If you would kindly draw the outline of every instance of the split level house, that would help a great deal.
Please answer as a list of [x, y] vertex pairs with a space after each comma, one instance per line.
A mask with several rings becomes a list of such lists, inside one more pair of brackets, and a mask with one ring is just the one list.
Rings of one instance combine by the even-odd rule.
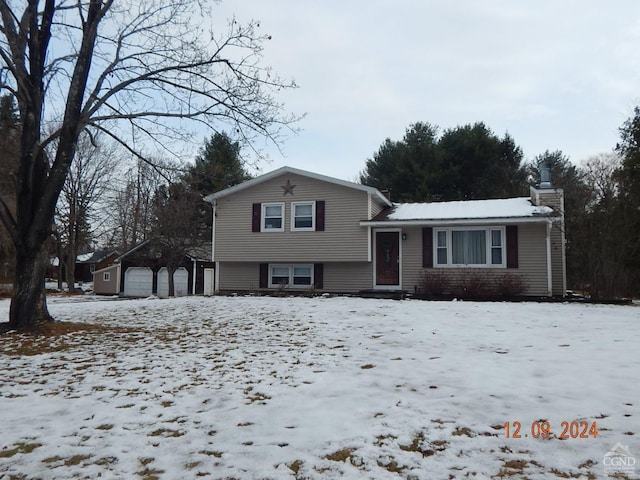
[[290, 167], [284, 167], [206, 197], [213, 206], [212, 258], [215, 265], [215, 291], [312, 290], [319, 292], [421, 292], [429, 275], [452, 286], [476, 276], [486, 283], [499, 278], [517, 278], [522, 286], [521, 294], [529, 296], [564, 296], [566, 287], [563, 192], [546, 182], [531, 190], [530, 196], [504, 199], [424, 203], [393, 203], [378, 189]]

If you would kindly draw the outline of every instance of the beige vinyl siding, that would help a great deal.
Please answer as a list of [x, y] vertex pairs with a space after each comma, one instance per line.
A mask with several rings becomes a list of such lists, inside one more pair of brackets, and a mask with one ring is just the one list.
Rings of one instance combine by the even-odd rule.
[[380, 202], [378, 198], [374, 196], [371, 196], [371, 204], [370, 208], [369, 217], [368, 219], [372, 219], [386, 208], [388, 206]]
[[336, 292], [357, 292], [363, 290], [368, 290], [372, 288], [373, 280], [373, 264], [370, 262], [348, 263], [324, 263], [324, 287], [323, 291]]
[[[102, 295], [114, 295], [119, 294], [119, 285], [120, 265], [113, 265], [103, 269], [95, 271], [93, 275], [94, 281], [93, 280], [94, 286], [93, 285], [94, 293]], [[107, 281], [104, 280], [104, 273], [109, 273], [110, 279]]]
[[561, 222], [555, 222], [551, 229], [551, 248], [552, 270], [552, 292], [554, 296], [564, 296], [566, 293], [565, 270], [565, 256], [564, 243], [565, 241], [563, 223]]
[[528, 288], [526, 294], [536, 296], [548, 296], [547, 254], [546, 241], [546, 235], [547, 223], [536, 223], [534, 224], [524, 224], [518, 226], [519, 267], [516, 269], [506, 269], [510, 272], [522, 274], [525, 278]]
[[[323, 264], [324, 273], [323, 278], [324, 285], [323, 292], [342, 292], [351, 293], [370, 289], [372, 284], [372, 264], [364, 262], [334, 262]], [[260, 263], [248, 262], [223, 262], [219, 263], [220, 281], [219, 289], [223, 291], [255, 291], [259, 290]]]
[[231, 262], [222, 262], [218, 264], [220, 282], [216, 289], [224, 291], [231, 291], [235, 290], [244, 291], [257, 291], [259, 288], [259, 263]]
[[518, 241], [519, 265], [518, 269], [502, 268], [488, 268], [484, 269], [470, 268], [443, 268], [423, 269], [422, 264], [422, 227], [404, 228], [402, 232], [406, 234], [406, 240], [402, 240], [402, 289], [413, 293], [420, 284], [420, 278], [424, 270], [446, 272], [455, 281], [465, 275], [475, 272], [492, 277], [503, 275], [507, 273], [521, 275], [524, 279], [527, 285], [526, 295], [547, 296], [546, 251], [546, 223], [518, 224]]
[[[369, 204], [367, 192], [298, 175], [285, 174], [219, 199], [216, 206], [215, 241], [215, 261], [284, 262], [367, 261], [368, 245], [367, 228], [359, 226], [359, 221], [369, 217]], [[291, 202], [325, 200], [325, 231], [291, 231]], [[252, 232], [252, 204], [257, 203], [281, 203], [285, 205], [284, 232]], [[282, 187], [288, 180], [294, 186], [293, 195], [285, 195]]]

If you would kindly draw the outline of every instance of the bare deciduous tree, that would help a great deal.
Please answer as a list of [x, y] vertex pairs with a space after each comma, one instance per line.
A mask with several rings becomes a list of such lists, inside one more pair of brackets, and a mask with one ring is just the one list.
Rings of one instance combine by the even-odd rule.
[[148, 239], [153, 225], [154, 215], [154, 207], [153, 203], [155, 192], [169, 180], [173, 180], [177, 173], [176, 167], [169, 166], [166, 161], [154, 160], [154, 165], [162, 168], [162, 174], [153, 166], [140, 160], [124, 173], [120, 182], [113, 181], [109, 204], [106, 214], [111, 231], [109, 244], [126, 251], [143, 241]]
[[71, 166], [59, 200], [56, 217], [57, 234], [59, 246], [59, 256], [60, 262], [64, 261], [67, 286], [71, 292], [75, 285], [75, 264], [79, 249], [88, 249], [92, 238], [92, 226], [97, 219], [95, 207], [103, 198], [111, 180], [110, 175], [114, 170], [117, 162], [116, 151], [113, 145], [104, 142], [100, 143], [86, 135], [82, 135], [79, 140], [74, 161]]
[[[0, 89], [8, 91], [17, 99], [21, 132], [17, 190], [17, 210], [14, 214], [5, 200], [0, 198], [0, 216], [16, 248], [16, 274], [10, 312], [10, 326], [26, 329], [51, 318], [47, 310], [44, 288], [44, 243], [51, 233], [56, 204], [75, 154], [78, 137], [82, 131], [101, 131], [144, 159], [150, 140], [165, 150], [175, 150], [186, 120], [198, 122], [214, 130], [231, 126], [236, 136], [249, 141], [260, 135], [279, 143], [281, 130], [297, 119], [284, 116], [282, 106], [272, 96], [277, 90], [294, 86], [292, 82], [283, 81], [261, 65], [263, 42], [269, 37], [260, 33], [258, 24], [241, 25], [232, 19], [223, 33], [211, 26], [211, 12], [202, 0], [143, 0], [136, 2], [104, 0], [0, 0]], [[50, 135], [46, 135], [46, 121], [62, 125]], [[55, 151], [50, 159], [46, 154], [46, 148], [55, 142]]]

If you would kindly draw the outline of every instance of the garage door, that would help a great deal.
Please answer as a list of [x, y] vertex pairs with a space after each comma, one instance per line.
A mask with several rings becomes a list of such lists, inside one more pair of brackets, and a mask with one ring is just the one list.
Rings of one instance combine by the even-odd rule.
[[125, 281], [124, 292], [125, 296], [144, 297], [152, 296], [153, 274], [151, 269], [147, 267], [128, 267], [125, 273]]
[[[174, 293], [176, 297], [188, 295], [188, 271], [183, 267], [179, 267], [174, 273]], [[162, 267], [158, 272], [158, 297], [169, 297], [168, 270], [166, 267]]]

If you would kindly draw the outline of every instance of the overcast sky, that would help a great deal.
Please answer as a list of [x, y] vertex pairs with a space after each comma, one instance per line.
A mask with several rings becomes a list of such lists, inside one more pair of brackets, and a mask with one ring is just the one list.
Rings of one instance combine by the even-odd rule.
[[284, 78], [294, 77], [300, 88], [281, 97], [290, 112], [308, 115], [299, 125], [303, 132], [286, 140], [283, 157], [277, 150], [270, 150], [271, 164], [261, 164], [263, 172], [287, 165], [353, 181], [386, 138], [400, 140], [408, 126], [418, 121], [436, 124], [441, 130], [482, 120], [499, 137], [509, 132], [528, 160], [547, 150], [561, 150], [577, 164], [595, 154], [611, 151], [618, 139], [618, 129], [640, 100], [640, 0], [547, 0], [527, 1], [501, 0], [341, 0], [304, 1], [284, 0], [224, 0], [214, 11], [241, 21], [260, 20], [262, 30], [273, 37], [265, 46], [264, 61]]

